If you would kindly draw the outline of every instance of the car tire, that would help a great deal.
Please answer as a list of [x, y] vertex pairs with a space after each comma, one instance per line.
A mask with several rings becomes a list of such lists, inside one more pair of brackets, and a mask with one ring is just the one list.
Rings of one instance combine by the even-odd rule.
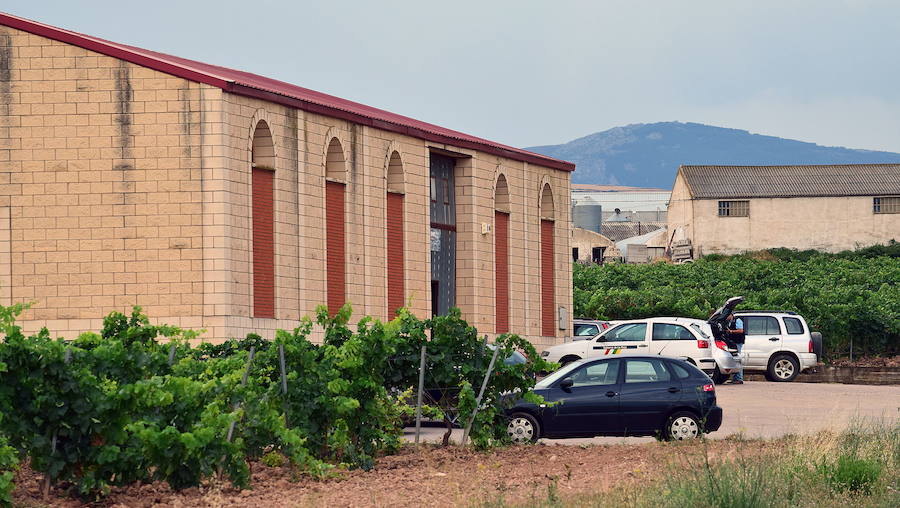
[[536, 442], [540, 436], [540, 426], [536, 419], [532, 415], [522, 412], [512, 414], [509, 418], [507, 433], [511, 440], [515, 444], [522, 444]]
[[718, 385], [723, 384], [730, 376], [722, 373], [717, 366], [712, 374], [711, 378], [714, 383]]
[[563, 367], [570, 363], [574, 362], [575, 361], [581, 360], [581, 358], [577, 356], [571, 355], [562, 358], [559, 363], [561, 367]]
[[703, 433], [702, 425], [698, 416], [692, 412], [686, 411], [680, 411], [673, 414], [666, 420], [666, 424], [661, 433], [664, 440], [671, 441], [682, 440], [699, 438]]
[[794, 380], [800, 372], [800, 366], [798, 361], [793, 356], [786, 354], [778, 354], [771, 359], [767, 370], [767, 377], [770, 381], [779, 382], [789, 382]]

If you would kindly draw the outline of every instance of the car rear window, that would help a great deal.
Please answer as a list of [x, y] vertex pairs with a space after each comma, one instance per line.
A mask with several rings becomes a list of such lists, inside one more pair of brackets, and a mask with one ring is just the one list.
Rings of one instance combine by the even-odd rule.
[[626, 370], [625, 383], [632, 383], [662, 382], [671, 380], [671, 376], [664, 364], [663, 360], [651, 359], [634, 360], [630, 359], [626, 361]]
[[682, 366], [676, 363], [669, 363], [678, 378], [685, 379], [691, 377], [691, 373], [686, 369]]
[[661, 340], [692, 340], [696, 338], [683, 326], [675, 324], [661, 323], [653, 323], [653, 333], [652, 337], [654, 341]]
[[796, 318], [786, 317], [784, 320], [785, 326], [788, 334], [803, 334], [804, 332], [803, 326], [800, 320]]

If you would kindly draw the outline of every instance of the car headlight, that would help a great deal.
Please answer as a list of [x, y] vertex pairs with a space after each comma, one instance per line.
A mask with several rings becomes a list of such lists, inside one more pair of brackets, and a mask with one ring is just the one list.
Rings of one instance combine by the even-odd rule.
[[541, 357], [548, 357], [550, 353], [548, 353], [550, 352], [546, 350], [541, 353]]

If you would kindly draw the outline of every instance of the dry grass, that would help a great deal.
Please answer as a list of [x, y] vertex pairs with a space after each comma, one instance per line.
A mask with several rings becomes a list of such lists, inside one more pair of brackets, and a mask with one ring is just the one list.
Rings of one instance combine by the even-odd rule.
[[[647, 476], [641, 483], [615, 487], [605, 492], [568, 496], [550, 484], [545, 495], [521, 506], [621, 507], [726, 508], [813, 507], [895, 507], [900, 505], [900, 426], [886, 427], [854, 427], [843, 433], [829, 432], [800, 437], [793, 436], [771, 441], [756, 440], [740, 441], [730, 456], [715, 454], [707, 441], [687, 445], [659, 467], [661, 474]], [[504, 500], [498, 499], [483, 506], [506, 506]]]

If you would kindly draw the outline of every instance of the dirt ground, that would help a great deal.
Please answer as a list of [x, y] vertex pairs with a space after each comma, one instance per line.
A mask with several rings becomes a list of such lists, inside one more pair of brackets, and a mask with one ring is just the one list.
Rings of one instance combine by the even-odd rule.
[[869, 357], [857, 358], [852, 362], [847, 358], [840, 359], [836, 360], [830, 364], [832, 366], [851, 367], [900, 367], [900, 355], [895, 356], [877, 357]]
[[[665, 464], [699, 465], [703, 455], [703, 446], [698, 443], [649, 443], [637, 445], [583, 446], [538, 445], [513, 447], [491, 452], [479, 452], [458, 447], [441, 448], [434, 445], [407, 446], [397, 455], [381, 458], [372, 471], [344, 471], [336, 478], [319, 481], [304, 477], [296, 478], [288, 468], [271, 468], [259, 463], [252, 464], [253, 490], [237, 491], [226, 485], [210, 484], [175, 493], [164, 483], [115, 488], [109, 498], [93, 506], [126, 507], [349, 507], [372, 506], [410, 507], [427, 506], [469, 506], [502, 499], [509, 504], [547, 498], [549, 486], [554, 483], [561, 497], [586, 492], [598, 492], [631, 482], [651, 480], [667, 473]], [[26, 468], [18, 473], [14, 502], [22, 506], [84, 506], [61, 487], [53, 489], [49, 500], [43, 501], [40, 495], [40, 476]], [[742, 453], [757, 453], [766, 447], [762, 442], [725, 441], [707, 442], [711, 460], [732, 455], [739, 446]]]
[[[432, 443], [417, 448], [408, 444], [399, 454], [379, 459], [373, 471], [345, 471], [326, 481], [296, 476], [287, 468], [271, 468], [258, 463], [252, 465], [252, 490], [239, 492], [226, 485], [212, 483], [175, 493], [163, 483], [116, 488], [99, 506], [132, 507], [254, 507], [469, 506], [498, 501], [514, 504], [547, 499], [549, 486], [554, 483], [560, 497], [604, 490], [637, 481], [651, 481], [666, 476], [669, 467], [694, 467], [700, 465], [705, 448], [712, 460], [781, 449], [776, 439], [788, 435], [841, 430], [856, 421], [895, 424], [900, 420], [900, 386], [872, 386], [750, 382], [739, 386], [726, 385], [716, 389], [725, 415], [722, 428], [703, 443], [659, 443], [651, 438], [609, 438], [544, 440], [538, 445], [508, 448], [490, 452], [479, 452], [458, 447], [441, 448]], [[26, 468], [19, 472], [13, 501], [22, 506], [83, 506], [62, 487], [54, 489], [46, 502], [40, 498], [40, 476]], [[437, 442], [444, 429], [427, 427], [423, 439]], [[413, 440], [412, 429], [406, 429], [406, 439]]]

